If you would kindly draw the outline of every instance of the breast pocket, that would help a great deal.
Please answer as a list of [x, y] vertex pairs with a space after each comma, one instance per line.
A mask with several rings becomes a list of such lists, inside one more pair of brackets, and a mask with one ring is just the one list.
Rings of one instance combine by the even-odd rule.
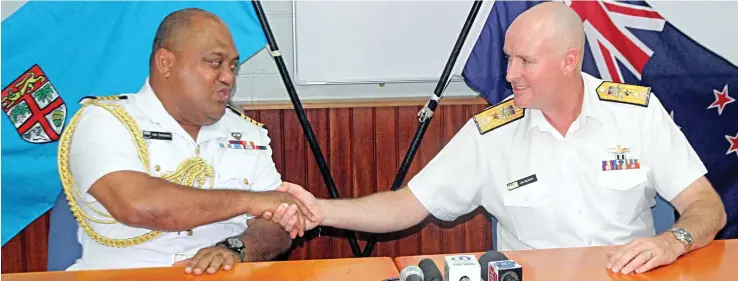
[[248, 190], [253, 186], [255, 178], [255, 166], [257, 157], [255, 153], [251, 153], [247, 151], [225, 151], [218, 160], [216, 171], [216, 188]]
[[547, 187], [544, 183], [539, 181], [513, 190], [505, 190], [503, 196], [503, 202], [510, 215], [519, 239], [524, 242], [534, 240], [545, 239], [551, 235], [545, 230], [552, 229], [553, 218], [548, 197], [549, 193]]
[[628, 224], [645, 211], [649, 211], [648, 200], [648, 188], [649, 182], [646, 170], [620, 170], [618, 171], [604, 171], [599, 173], [598, 180], [601, 188], [599, 190], [599, 201], [597, 205], [606, 216], [613, 221], [616, 221], [622, 224]]

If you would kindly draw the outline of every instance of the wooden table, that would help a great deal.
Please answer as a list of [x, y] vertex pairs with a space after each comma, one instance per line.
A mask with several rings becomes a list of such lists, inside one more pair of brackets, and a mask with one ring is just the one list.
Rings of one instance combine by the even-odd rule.
[[[721, 281], [738, 280], [738, 239], [732, 240], [718, 240], [705, 247], [692, 252], [680, 258], [670, 265], [657, 268], [645, 273], [638, 274], [632, 273], [627, 275], [613, 273], [605, 267], [607, 260], [607, 255], [614, 247], [595, 247], [556, 249], [513, 251], [502, 251], [508, 258], [517, 262], [523, 267], [523, 280], [528, 281], [551, 280], [574, 280], [593, 281], [606, 280], [629, 281], [664, 281], [668, 280], [693, 281]], [[423, 258], [432, 258], [443, 275], [444, 267], [443, 255], [433, 255], [429, 256], [411, 256], [394, 258], [399, 271], [407, 265], [417, 265]], [[470, 253], [478, 258], [484, 253]]]
[[153, 268], [57, 272], [45, 272], [10, 274], [2, 274], [2, 280], [6, 281], [87, 281], [118, 281], [144, 281], [148, 280], [165, 281], [188, 280], [221, 280], [225, 281], [234, 280], [242, 281], [257, 280], [281, 280], [308, 281], [327, 280], [378, 281], [399, 276], [399, 272], [390, 257], [380, 257], [378, 258], [361, 258], [291, 261], [250, 263], [239, 264], [229, 271], [221, 271], [213, 275], [205, 274], [198, 276], [185, 274], [183, 267], [169, 268]]

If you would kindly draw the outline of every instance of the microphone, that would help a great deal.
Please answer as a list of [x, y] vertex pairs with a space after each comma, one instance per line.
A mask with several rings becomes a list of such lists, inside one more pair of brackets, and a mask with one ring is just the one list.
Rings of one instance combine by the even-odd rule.
[[445, 277], [444, 281], [479, 281], [480, 271], [480, 265], [474, 255], [457, 255], [453, 256], [445, 256]]
[[424, 277], [423, 271], [417, 266], [413, 265], [410, 265], [406, 267], [400, 272], [400, 281], [423, 281]]
[[479, 262], [483, 269], [481, 273], [483, 281], [522, 281], [522, 266], [512, 260], [510, 260], [502, 253], [495, 251], [488, 251], [480, 257]]
[[424, 281], [443, 281], [443, 278], [439, 269], [433, 260], [428, 258], [425, 258], [419, 262], [419, 267], [422, 271], [424, 275]]

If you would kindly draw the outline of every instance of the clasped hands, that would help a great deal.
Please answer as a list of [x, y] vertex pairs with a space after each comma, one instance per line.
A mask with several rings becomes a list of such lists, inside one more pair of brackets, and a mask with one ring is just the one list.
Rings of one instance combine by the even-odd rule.
[[274, 191], [259, 193], [259, 197], [255, 200], [251, 200], [253, 205], [250, 209], [250, 214], [277, 223], [290, 233], [290, 237], [294, 239], [298, 236], [303, 237], [305, 231], [314, 228], [322, 219], [322, 214], [317, 206], [317, 201], [314, 196], [298, 185], [286, 182], [284, 182]]

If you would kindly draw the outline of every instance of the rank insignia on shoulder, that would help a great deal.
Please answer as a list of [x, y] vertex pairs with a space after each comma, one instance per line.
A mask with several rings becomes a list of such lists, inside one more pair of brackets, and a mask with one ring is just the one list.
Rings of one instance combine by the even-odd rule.
[[524, 109], [515, 106], [514, 99], [510, 99], [493, 106], [492, 106], [477, 114], [473, 118], [479, 131], [482, 135], [502, 126], [524, 117]]
[[597, 89], [597, 93], [600, 100], [630, 104], [646, 107], [648, 106], [651, 91], [650, 87], [617, 83], [605, 81]]
[[227, 108], [244, 119], [263, 129], [267, 129], [267, 128], [264, 124], [257, 121], [247, 116], [242, 112], [229, 105], [228, 104]]

